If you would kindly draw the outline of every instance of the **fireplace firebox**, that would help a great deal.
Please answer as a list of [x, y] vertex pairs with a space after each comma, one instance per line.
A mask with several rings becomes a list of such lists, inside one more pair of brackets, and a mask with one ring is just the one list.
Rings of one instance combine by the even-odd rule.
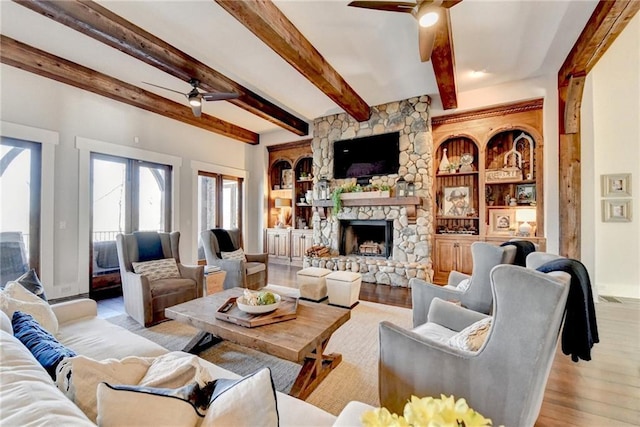
[[392, 257], [393, 239], [393, 220], [340, 220], [339, 241], [339, 253], [342, 255], [353, 255], [382, 257], [388, 259]]

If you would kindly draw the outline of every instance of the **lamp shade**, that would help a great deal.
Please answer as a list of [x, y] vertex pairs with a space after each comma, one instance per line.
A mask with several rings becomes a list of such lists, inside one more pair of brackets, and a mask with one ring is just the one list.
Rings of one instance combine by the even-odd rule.
[[516, 212], [516, 221], [521, 222], [536, 222], [536, 210], [534, 209], [518, 209]]
[[291, 201], [290, 199], [282, 198], [276, 198], [275, 201], [275, 206], [276, 208], [289, 207], [291, 206]]

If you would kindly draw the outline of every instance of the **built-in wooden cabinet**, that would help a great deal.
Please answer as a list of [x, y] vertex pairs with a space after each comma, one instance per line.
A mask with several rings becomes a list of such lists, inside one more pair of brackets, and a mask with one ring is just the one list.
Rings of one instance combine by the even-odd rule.
[[265, 250], [268, 254], [270, 262], [290, 263], [290, 230], [279, 228], [271, 228], [266, 230], [265, 237], [266, 246]]
[[302, 266], [303, 260], [307, 250], [313, 245], [313, 231], [309, 229], [292, 229], [270, 228], [265, 231], [266, 252], [269, 254], [269, 261], [274, 263], [283, 264], [289, 264], [298, 266]]
[[313, 189], [311, 140], [306, 140], [266, 147], [269, 153], [269, 168], [268, 227], [275, 227], [279, 225], [283, 227], [302, 228], [311, 226], [312, 208], [311, 198], [307, 201], [307, 192]]
[[474, 241], [487, 241], [498, 244], [513, 238], [526, 238], [544, 247], [543, 172], [542, 99], [524, 102], [469, 112], [432, 118], [432, 127], [434, 146], [434, 203], [435, 233], [433, 245], [434, 283], [446, 284], [450, 270], [470, 273], [472, 269], [470, 246]]

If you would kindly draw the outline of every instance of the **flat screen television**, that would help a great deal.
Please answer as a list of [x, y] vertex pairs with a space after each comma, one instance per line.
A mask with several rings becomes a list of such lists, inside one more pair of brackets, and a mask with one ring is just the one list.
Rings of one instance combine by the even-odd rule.
[[335, 141], [333, 146], [334, 152], [334, 179], [359, 178], [399, 173], [399, 132], [393, 132], [345, 140]]

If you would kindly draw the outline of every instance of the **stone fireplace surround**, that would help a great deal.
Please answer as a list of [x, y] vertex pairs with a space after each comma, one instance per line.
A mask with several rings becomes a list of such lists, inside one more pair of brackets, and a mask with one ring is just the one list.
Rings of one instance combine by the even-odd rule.
[[[329, 246], [335, 256], [327, 259], [305, 257], [303, 267], [317, 266], [338, 270], [360, 271], [365, 282], [407, 287], [409, 278], [416, 277], [430, 281], [433, 276], [430, 247], [434, 231], [434, 224], [431, 207], [433, 202], [431, 192], [433, 176], [433, 145], [429, 114], [430, 98], [425, 95], [372, 107], [370, 120], [359, 123], [345, 113], [315, 119], [312, 145], [314, 186], [321, 177], [329, 178], [332, 188], [349, 183], [354, 183], [356, 179], [333, 180], [333, 141], [396, 131], [400, 131], [400, 166], [398, 174], [372, 177], [371, 184], [386, 184], [393, 188], [397, 179], [401, 176], [406, 180], [415, 183], [416, 193], [424, 202], [417, 208], [416, 223], [410, 223], [405, 206], [364, 206], [344, 207], [336, 216], [329, 212], [324, 219], [315, 211], [313, 217], [314, 243]], [[365, 220], [387, 220], [393, 223], [392, 254], [390, 259], [374, 257], [339, 257], [340, 219]]]

